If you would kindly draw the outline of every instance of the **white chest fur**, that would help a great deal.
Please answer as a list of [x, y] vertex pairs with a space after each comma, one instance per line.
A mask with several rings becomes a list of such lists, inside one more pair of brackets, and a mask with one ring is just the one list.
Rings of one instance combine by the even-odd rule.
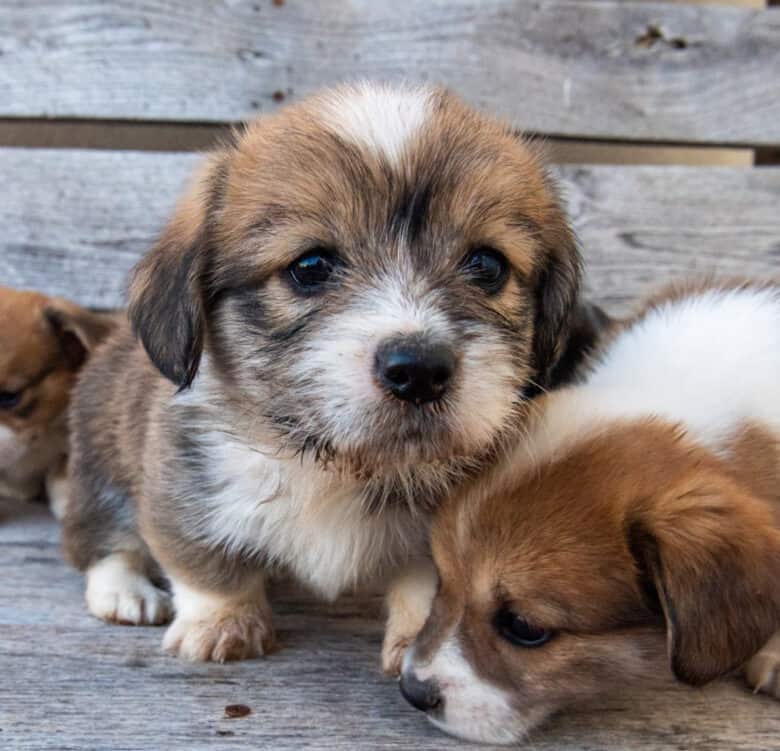
[[368, 513], [361, 502], [361, 487], [357, 481], [341, 478], [322, 469], [308, 458], [279, 458], [273, 450], [247, 446], [221, 432], [205, 432], [199, 440], [207, 445], [213, 484], [218, 490], [202, 501], [203, 515], [199, 522], [199, 532], [215, 545], [289, 570], [301, 581], [328, 598], [334, 598], [342, 591], [364, 585], [421, 551], [427, 534], [426, 518], [413, 516], [404, 508], [390, 508], [379, 513]]

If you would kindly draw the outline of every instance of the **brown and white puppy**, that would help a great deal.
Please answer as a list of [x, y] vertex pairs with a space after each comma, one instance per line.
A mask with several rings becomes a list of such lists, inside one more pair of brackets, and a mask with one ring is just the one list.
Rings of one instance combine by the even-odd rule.
[[672, 290], [658, 297], [611, 338], [582, 382], [540, 398], [525, 444], [470, 491], [443, 507], [433, 526], [433, 551], [441, 582], [424, 629], [405, 656], [401, 687], [407, 698], [443, 730], [471, 740], [514, 743], [554, 711], [669, 669], [681, 681], [699, 686], [747, 662], [749, 681], [780, 699], [780, 636], [767, 643], [780, 625], [780, 285], [718, 283]]
[[363, 84], [330, 90], [250, 124], [205, 163], [159, 240], [134, 272], [128, 313], [141, 347], [127, 325], [95, 356], [80, 383], [73, 408], [74, 452], [70, 473], [76, 500], [64, 523], [64, 543], [69, 559], [86, 573], [89, 610], [106, 621], [160, 623], [172, 614], [168, 595], [151, 584], [161, 572], [172, 583], [174, 619], [163, 640], [166, 648], [190, 660], [239, 659], [264, 653], [274, 637], [263, 581], [266, 569], [283, 568], [326, 597], [396, 574], [383, 665], [398, 671], [402, 652], [427, 615], [415, 607], [416, 580], [434, 575], [426, 562], [429, 512], [443, 495], [488, 464], [522, 427], [528, 395], [548, 383], [576, 314], [581, 260], [552, 183], [533, 150], [506, 126], [472, 110], [452, 95], [437, 89]]
[[64, 460], [68, 450], [67, 409], [71, 388], [88, 352], [103, 338], [110, 328], [110, 317], [83, 309], [65, 300], [50, 298], [39, 293], [0, 287], [0, 497], [16, 500], [30, 500], [42, 496], [47, 490], [54, 514], [61, 515], [64, 501]]

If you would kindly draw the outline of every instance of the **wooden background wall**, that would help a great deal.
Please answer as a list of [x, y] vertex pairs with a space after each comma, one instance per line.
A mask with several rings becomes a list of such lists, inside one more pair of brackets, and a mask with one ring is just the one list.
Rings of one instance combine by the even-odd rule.
[[585, 248], [588, 294], [618, 311], [661, 279], [699, 271], [775, 273], [780, 261], [780, 171], [766, 166], [776, 162], [780, 143], [780, 8], [769, 8], [763, 0], [644, 2], [640, 0], [393, 0], [317, 0], [223, 0], [156, 0], [96, 3], [88, 0], [14, 1], [0, 6], [0, 201], [0, 283], [37, 288], [96, 306], [121, 305], [127, 271], [154, 239], [193, 165], [193, 152], [208, 148], [232, 123], [273, 110], [326, 84], [357, 77], [443, 81], [476, 106], [503, 115], [522, 129], [544, 137], [561, 176], [569, 210]]

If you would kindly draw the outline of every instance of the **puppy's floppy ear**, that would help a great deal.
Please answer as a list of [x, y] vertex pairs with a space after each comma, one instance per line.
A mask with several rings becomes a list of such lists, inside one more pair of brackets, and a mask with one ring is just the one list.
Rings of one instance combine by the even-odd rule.
[[117, 315], [112, 313], [91, 311], [64, 299], [54, 297], [44, 309], [43, 314], [54, 335], [59, 341], [67, 366], [73, 370], [78, 369], [98, 344], [105, 339], [116, 326], [118, 321]]
[[182, 389], [189, 386], [197, 372], [203, 347], [205, 323], [203, 280], [208, 263], [209, 227], [215, 196], [221, 190], [224, 171], [223, 159], [215, 154], [200, 170], [156, 243], [134, 269], [130, 285], [128, 314], [135, 333], [141, 340], [149, 357], [162, 374]]
[[576, 376], [579, 368], [586, 359], [609, 334], [617, 323], [617, 319], [610, 317], [602, 308], [595, 304], [587, 301], [582, 301], [576, 305], [570, 320], [570, 326], [563, 350], [550, 376], [548, 387], [553, 388], [571, 382]]
[[[539, 270], [535, 287], [536, 310], [533, 349], [535, 368], [539, 385], [545, 387], [549, 385], [552, 371], [563, 352], [569, 334], [579, 295], [581, 276], [581, 258], [575, 237], [562, 212], [558, 209], [558, 217], [550, 220], [542, 229], [541, 236], [545, 256]], [[550, 184], [550, 188], [554, 193], [554, 187]]]
[[774, 526], [773, 514], [769, 506], [740, 487], [729, 478], [713, 472], [700, 476], [675, 492], [644, 501], [643, 508], [632, 521], [629, 528], [629, 542], [634, 557], [652, 583], [666, 619], [668, 646], [672, 670], [678, 679], [693, 686], [703, 684], [738, 667], [759, 650], [780, 626], [780, 533]]

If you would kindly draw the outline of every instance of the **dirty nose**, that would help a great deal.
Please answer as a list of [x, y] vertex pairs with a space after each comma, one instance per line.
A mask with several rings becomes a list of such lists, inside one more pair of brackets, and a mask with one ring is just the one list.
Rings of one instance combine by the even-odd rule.
[[400, 682], [400, 690], [404, 698], [415, 708], [425, 712], [431, 711], [440, 707], [442, 703], [442, 697], [437, 687], [433, 682], [420, 680], [411, 672], [403, 672]]
[[418, 404], [437, 400], [443, 396], [451, 380], [455, 367], [455, 356], [447, 345], [427, 343], [418, 339], [402, 338], [388, 341], [381, 345], [377, 351], [375, 366], [377, 379], [383, 387], [397, 398]]

